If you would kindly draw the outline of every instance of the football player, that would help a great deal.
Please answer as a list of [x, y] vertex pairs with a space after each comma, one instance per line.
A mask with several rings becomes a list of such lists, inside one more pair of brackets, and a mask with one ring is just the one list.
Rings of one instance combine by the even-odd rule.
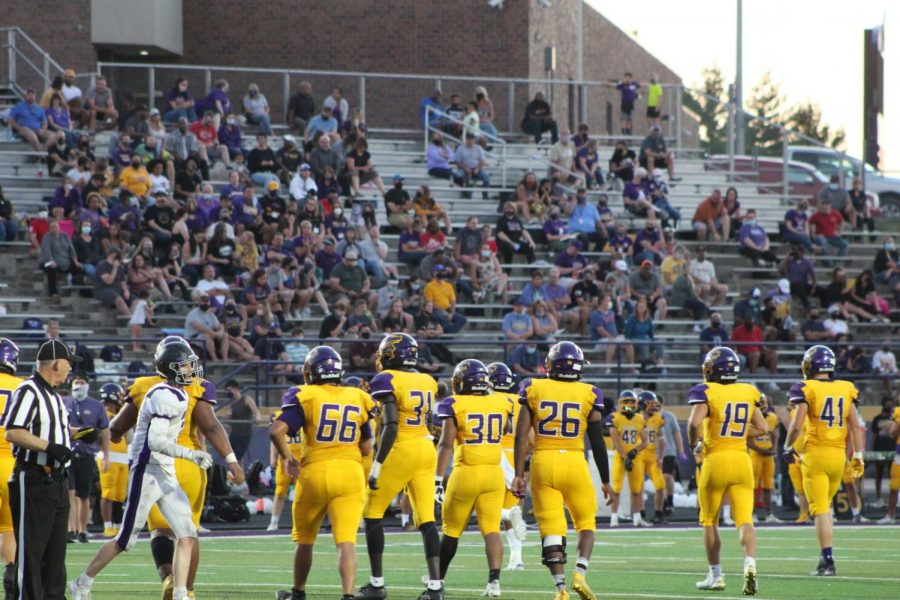
[[[798, 524], [806, 524], [810, 522], [809, 507], [806, 498], [804, 488], [803, 477], [799, 461], [793, 461], [788, 466], [788, 474], [795, 494], [797, 495], [800, 508], [799, 514], [795, 522]], [[799, 424], [800, 432], [793, 446], [794, 451], [799, 455], [803, 454], [805, 449], [804, 442], [806, 426], [805, 421]], [[789, 398], [788, 400], [789, 416], [789, 423], [793, 420], [796, 413], [796, 403]]]
[[[437, 409], [437, 417], [442, 423], [435, 480], [438, 502], [442, 504], [442, 535], [440, 549], [440, 575], [443, 580], [456, 552], [460, 538], [474, 509], [485, 544], [489, 570], [487, 586], [483, 596], [500, 597], [500, 572], [503, 550], [499, 529], [506, 487], [501, 464], [502, 450], [501, 441], [505, 431], [509, 430], [515, 402], [505, 394], [493, 393], [489, 380], [488, 369], [480, 360], [468, 359], [459, 363], [454, 370], [452, 378], [453, 395], [441, 400]], [[451, 458], [455, 460], [444, 492], [443, 480]]]
[[[293, 525], [292, 539], [296, 545], [294, 563], [292, 591], [278, 591], [276, 600], [306, 600], [305, 589], [313, 558], [313, 546], [326, 513], [332, 526], [332, 535], [338, 551], [338, 563], [344, 600], [352, 600], [356, 573], [356, 536], [363, 510], [366, 483], [362, 465], [362, 455], [369, 453], [373, 447], [369, 422], [376, 406], [369, 394], [359, 389], [340, 385], [343, 373], [341, 356], [328, 346], [317, 346], [308, 353], [303, 366], [304, 386], [290, 388], [282, 398], [281, 413], [270, 429], [270, 437], [278, 452], [288, 476], [297, 481], [292, 508]], [[288, 444], [289, 437], [302, 437], [302, 450], [299, 462]]]
[[5, 433], [6, 411], [7, 404], [13, 392], [23, 380], [15, 376], [17, 370], [20, 351], [15, 343], [5, 338], [0, 338], [0, 415], [0, 486], [0, 558], [4, 563], [3, 582], [6, 599], [12, 599], [16, 593], [16, 543], [10, 505], [8, 482], [15, 464], [11, 444], [6, 440]]
[[[202, 369], [198, 376], [192, 379], [190, 384], [184, 386], [188, 396], [188, 405], [183, 426], [178, 438], [178, 444], [194, 450], [202, 450], [201, 433], [224, 459], [236, 485], [244, 481], [244, 473], [232, 449], [226, 432], [213, 411], [213, 406], [216, 402], [216, 389], [213, 383], [202, 378]], [[154, 506], [149, 515], [148, 524], [151, 534], [151, 551], [163, 584], [163, 600], [172, 600], [172, 562], [174, 554], [174, 535], [163, 515]], [[119, 438], [135, 425], [140, 407], [147, 391], [154, 385], [164, 380], [158, 376], [138, 377], [127, 391], [125, 404], [116, 417], [110, 424], [111, 441]], [[207, 472], [190, 461], [175, 459], [175, 473], [180, 485], [190, 500], [194, 525], [199, 528], [200, 517], [204, 505], [207, 482]], [[199, 562], [199, 542], [194, 547], [188, 579], [189, 598], [193, 595], [193, 587]], [[167, 336], [160, 344], [172, 344], [185, 341], [177, 336]]]
[[163, 381], [147, 390], [138, 416], [131, 453], [128, 496], [122, 526], [116, 537], [103, 545], [82, 574], [68, 585], [73, 600], [90, 600], [93, 581], [102, 569], [123, 552], [132, 549], [149, 515], [151, 507], [156, 506], [166, 518], [176, 536], [173, 567], [173, 600], [184, 600], [188, 597], [187, 582], [193, 548], [197, 541], [198, 531], [192, 520], [190, 501], [180, 486], [175, 473], [175, 457], [189, 460], [204, 470], [213, 465], [212, 457], [204, 451], [188, 448], [177, 443], [188, 408], [188, 398], [185, 388], [203, 373], [199, 358], [183, 339], [171, 335], [158, 344], [154, 359], [156, 371]]
[[697, 588], [703, 590], [725, 590], [725, 582], [720, 563], [721, 541], [718, 530], [719, 511], [724, 494], [729, 493], [733, 516], [744, 554], [744, 595], [757, 595], [758, 585], [755, 556], [756, 552], [756, 536], [752, 518], [754, 502], [753, 471], [747, 448], [747, 437], [767, 434], [767, 424], [757, 407], [761, 394], [754, 385], [738, 382], [740, 362], [737, 354], [729, 348], [720, 346], [712, 349], [705, 357], [702, 366], [704, 383], [693, 386], [688, 393], [688, 401], [692, 408], [689, 420], [689, 442], [695, 450], [695, 455], [702, 457], [698, 482], [698, 497], [700, 508], [700, 522], [704, 529], [704, 541], [710, 571], [706, 579], [696, 583]]
[[643, 488], [645, 472], [645, 462], [637, 457], [647, 445], [647, 435], [643, 416], [637, 411], [638, 405], [637, 395], [633, 390], [627, 389], [622, 391], [617, 402], [618, 411], [613, 415], [609, 431], [615, 451], [612, 468], [612, 488], [614, 492], [612, 502], [610, 527], [618, 527], [619, 523], [618, 511], [621, 491], [625, 476], [628, 475], [631, 500], [632, 519], [634, 527], [652, 526], [640, 516], [643, 509]]
[[520, 393], [520, 411], [516, 428], [514, 492], [521, 496], [525, 491], [524, 471], [529, 445], [529, 432], [534, 429], [534, 446], [531, 465], [531, 488], [534, 511], [542, 539], [542, 563], [549, 568], [556, 591], [555, 600], [570, 599], [565, 577], [567, 523], [564, 509], [569, 511], [578, 534], [577, 557], [572, 589], [584, 600], [596, 600], [586, 581], [586, 573], [594, 545], [596, 525], [596, 495], [584, 451], [584, 438], [586, 432], [602, 483], [602, 491], [607, 503], [611, 504], [613, 491], [609, 483], [609, 465], [603, 434], [603, 415], [610, 409], [604, 403], [602, 391], [581, 381], [585, 364], [583, 352], [575, 343], [565, 341], [552, 346], [545, 360], [548, 379], [532, 379], [523, 383]]
[[392, 332], [383, 338], [376, 353], [375, 362], [378, 373], [369, 383], [370, 392], [381, 411], [377, 452], [369, 473], [365, 507], [363, 513], [366, 529], [366, 541], [371, 571], [370, 582], [362, 586], [356, 594], [357, 600], [387, 598], [383, 571], [384, 535], [382, 519], [393, 498], [406, 487], [416, 522], [422, 536], [428, 570], [427, 588], [420, 597], [426, 600], [443, 600], [439, 566], [440, 540], [434, 518], [436, 451], [429, 425], [437, 384], [430, 375], [417, 372], [418, 344], [410, 335]]
[[[109, 456], [97, 459], [98, 472], [100, 473], [101, 497], [101, 512], [104, 523], [103, 537], [114, 537], [121, 526], [121, 511], [117, 510], [117, 521], [113, 523], [113, 510], [114, 504], [120, 505], [125, 502], [129, 468], [128, 441], [123, 437], [114, 442], [110, 440], [109, 449]], [[109, 382], [102, 385], [99, 392], [100, 399], [104, 404], [109, 420], [113, 419], [123, 405], [125, 394], [124, 388], [116, 382]]]
[[[266, 531], [278, 531], [280, 517], [291, 486], [296, 483], [294, 478], [288, 475], [285, 469], [285, 464], [278, 452], [276, 445], [273, 441], [270, 445], [270, 462], [275, 474], [275, 487], [271, 519]], [[300, 433], [294, 436], [288, 435], [286, 441], [293, 457], [299, 463], [302, 457], [302, 447]], [[279, 417], [282, 411], [278, 410], [272, 416], [272, 425]]]
[[761, 394], [759, 408], [764, 417], [769, 430], [767, 434], [754, 437], [747, 440], [753, 467], [754, 481], [754, 489], [761, 486], [762, 492], [762, 497], [766, 512], [765, 523], [778, 523], [783, 522], [772, 513], [772, 495], [774, 488], [775, 456], [778, 440], [778, 429], [779, 420], [774, 408], [770, 406], [766, 394]]
[[848, 433], [855, 449], [851, 462], [854, 480], [862, 476], [864, 467], [861, 449], [864, 445], [857, 412], [858, 390], [851, 382], [832, 379], [836, 362], [834, 353], [827, 346], [817, 345], [806, 350], [801, 365], [803, 381], [791, 385], [788, 397], [795, 402], [797, 409], [788, 429], [784, 447], [785, 458], [790, 462], [798, 457], [792, 446], [799, 435], [802, 423], [806, 421], [805, 448], [801, 462], [804, 488], [811, 515], [815, 522], [821, 553], [817, 567], [811, 574], [832, 577], [836, 572], [832, 549], [833, 519], [830, 508], [834, 496], [840, 484], [846, 458], [846, 450]]
[[892, 423], [890, 431], [890, 435], [896, 442], [894, 460], [891, 469], [891, 475], [889, 487], [889, 495], [886, 516], [878, 521], [879, 524], [894, 524], [895, 520], [897, 502], [900, 491], [900, 407], [896, 407], [892, 415]]
[[[665, 448], [665, 442], [662, 430], [664, 423], [663, 417], [660, 413], [661, 405], [654, 391], [645, 390], [638, 393], [638, 407], [644, 419], [647, 444], [638, 456], [638, 460], [642, 462], [645, 474], [649, 476], [654, 487], [654, 506], [655, 510], [654, 523], [665, 523], [664, 510], [666, 499], [666, 484], [662, 470], [662, 458]], [[644, 519], [643, 513], [640, 519]]]
[[522, 543], [525, 539], [527, 530], [522, 511], [521, 499], [512, 492], [511, 487], [515, 472], [514, 463], [515, 426], [520, 408], [518, 396], [515, 392], [515, 376], [507, 365], [501, 362], [495, 362], [487, 365], [489, 381], [495, 393], [507, 396], [513, 403], [513, 415], [511, 421], [511, 427], [505, 431], [501, 441], [501, 446], [503, 450], [503, 459], [502, 464], [507, 487], [501, 516], [510, 553], [507, 570], [521, 570], [525, 568], [522, 558]]
[[[847, 441], [845, 458], [847, 458], [841, 478], [841, 482], [847, 494], [847, 500], [850, 507], [852, 523], [863, 523], [869, 521], [861, 515], [862, 502], [862, 498], [857, 488], [858, 478], [854, 477], [854, 469], [852, 458], [855, 450], [852, 443], [852, 437], [848, 437]], [[866, 431], [866, 425], [859, 411], [857, 414], [859, 421], [858, 425], [861, 432]]]

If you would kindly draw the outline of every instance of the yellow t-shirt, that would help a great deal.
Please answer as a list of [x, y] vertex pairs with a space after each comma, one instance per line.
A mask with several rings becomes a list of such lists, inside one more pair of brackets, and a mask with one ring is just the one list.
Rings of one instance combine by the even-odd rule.
[[447, 311], [451, 305], [456, 302], [456, 297], [455, 290], [452, 284], [445, 280], [435, 278], [426, 285], [423, 292], [425, 299], [429, 300], [433, 303], [435, 308]]
[[[191, 449], [203, 449], [203, 445], [192, 419], [192, 413], [198, 401], [204, 401], [216, 405], [216, 388], [213, 383], [204, 379], [197, 378], [188, 386], [181, 386], [188, 394], [188, 404], [185, 414], [184, 425], [175, 443]], [[148, 376], [137, 378], [127, 392], [126, 400], [131, 402], [139, 409], [146, 393], [152, 386], [165, 381], [161, 376]]]
[[399, 416], [397, 442], [415, 439], [433, 439], [428, 424], [437, 390], [437, 384], [433, 377], [423, 373], [394, 370], [385, 370], [375, 376], [369, 384], [369, 392], [375, 400], [380, 401], [382, 397], [392, 393], [396, 401]]
[[142, 166], [137, 169], [130, 166], [123, 168], [119, 175], [119, 180], [120, 186], [126, 189], [132, 193], [141, 197], [146, 196], [149, 192], [151, 187], [149, 174], [145, 167]]
[[603, 396], [599, 389], [587, 383], [546, 379], [532, 379], [523, 383], [519, 398], [519, 402], [531, 411], [535, 436], [534, 450], [566, 450], [583, 452], [587, 421], [592, 411], [603, 412]]
[[509, 430], [515, 403], [507, 394], [492, 393], [487, 395], [452, 395], [442, 400], [437, 409], [437, 418], [442, 419], [452, 419], [456, 422], [457, 432], [455, 443], [454, 465], [500, 465], [502, 449], [501, 441], [505, 432]]
[[709, 382], [693, 386], [688, 394], [688, 401], [690, 405], [707, 404], [709, 413], [704, 422], [704, 457], [718, 451], [735, 450], [746, 452], [748, 427], [761, 395], [755, 386], [745, 383], [724, 384], [713, 382]]
[[660, 103], [661, 99], [663, 95], [663, 89], [660, 83], [649, 83], [648, 88], [647, 103], [648, 107], [658, 107]]
[[[23, 379], [4, 373], [0, 373], [0, 415], [5, 415], [6, 409], [13, 392], [23, 380]], [[0, 426], [0, 459], [7, 458], [13, 458], [12, 447], [5, 437], [5, 427]]]
[[853, 383], [843, 380], [829, 380], [809, 379], [792, 385], [788, 393], [789, 400], [798, 403], [804, 403], [808, 405], [806, 420], [807, 425], [804, 442], [807, 451], [812, 447], [823, 447], [846, 448], [847, 425], [852, 404], [857, 402], [859, 392]]
[[668, 285], [673, 285], [676, 279], [682, 274], [687, 273], [687, 260], [682, 258], [680, 260], [669, 254], [663, 261], [660, 267], [664, 283]]

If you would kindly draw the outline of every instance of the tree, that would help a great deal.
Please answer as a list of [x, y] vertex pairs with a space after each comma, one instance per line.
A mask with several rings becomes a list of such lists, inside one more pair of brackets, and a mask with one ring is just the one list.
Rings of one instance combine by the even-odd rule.
[[745, 140], [752, 154], [754, 150], [761, 155], [782, 155], [782, 135], [781, 128], [773, 123], [779, 122], [781, 118], [784, 99], [777, 84], [772, 80], [771, 75], [767, 72], [753, 89], [751, 98], [747, 101], [746, 112], [750, 114], [745, 116]]
[[822, 114], [819, 105], [806, 100], [806, 102], [795, 105], [787, 115], [787, 122], [790, 128], [807, 137], [836, 149], [842, 148], [845, 142], [846, 134], [842, 127], [832, 132], [830, 126], [822, 122]]
[[727, 108], [724, 81], [720, 68], [716, 65], [702, 70], [704, 82], [700, 93], [686, 89], [683, 95], [683, 103], [686, 108], [696, 114], [699, 120], [700, 129], [701, 145], [709, 154], [720, 154], [725, 152], [726, 148], [725, 140], [726, 134]]

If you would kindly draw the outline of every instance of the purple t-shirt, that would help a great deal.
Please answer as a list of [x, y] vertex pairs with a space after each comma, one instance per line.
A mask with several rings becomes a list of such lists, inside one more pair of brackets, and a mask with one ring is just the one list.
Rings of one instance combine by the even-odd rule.
[[745, 244], [745, 240], [749, 238], [756, 246], [761, 247], [766, 243], [767, 235], [764, 228], [758, 225], [754, 224], [752, 225], [743, 225], [739, 232], [739, 240], [743, 246]]
[[637, 94], [640, 84], [636, 81], [632, 81], [628, 83], [623, 82], [617, 83], [616, 89], [621, 93], [621, 100], [623, 104], [633, 104], [637, 98]]
[[787, 261], [786, 268], [786, 278], [792, 283], [807, 283], [813, 277], [815, 272], [813, 264], [810, 260], [804, 258], [802, 259], [792, 259]]
[[634, 245], [633, 241], [626, 235], [621, 236], [615, 235], [609, 239], [609, 246], [619, 254], [627, 255], [630, 254], [632, 246]]
[[808, 217], [805, 212], [799, 211], [791, 207], [785, 214], [784, 221], [791, 224], [796, 230], [802, 231], [808, 221]]
[[560, 219], [555, 220], [549, 219], [544, 222], [542, 229], [545, 235], [556, 235], [560, 236], [565, 234], [566, 230], [566, 222]]
[[202, 116], [203, 112], [208, 111], [218, 112], [218, 109], [216, 105], [216, 100], [221, 102], [224, 113], [226, 114], [230, 112], [230, 101], [227, 95], [219, 88], [214, 88], [204, 99], [197, 102], [197, 110], [198, 116]]
[[654, 228], [650, 233], [646, 229], [642, 229], [637, 232], [635, 240], [635, 246], [641, 247], [641, 243], [645, 240], [649, 242], [651, 246], [657, 244], [660, 240], [660, 238], [658, 230]]
[[421, 251], [420, 242], [420, 235], [404, 230], [399, 237], [399, 254], [404, 254], [403, 246], [407, 244], [412, 244], [415, 249], [413, 250], [408, 250], [408, 252]]
[[629, 182], [625, 184], [623, 191], [623, 198], [629, 200], [636, 201], [640, 198], [642, 190], [640, 186], [632, 182]]
[[587, 259], [579, 254], [572, 256], [565, 251], [556, 256], [554, 263], [555, 265], [561, 268], [572, 268], [577, 266], [583, 268], [587, 266]]

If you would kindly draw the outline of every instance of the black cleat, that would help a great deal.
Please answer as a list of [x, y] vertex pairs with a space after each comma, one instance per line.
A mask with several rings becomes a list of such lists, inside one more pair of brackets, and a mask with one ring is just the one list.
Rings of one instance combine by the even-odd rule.
[[78, 541], [77, 535], [75, 531], [70, 531], [69, 533], [68, 531], [67, 542], [68, 544], [75, 543]]
[[443, 588], [439, 590], [434, 590], [426, 589], [418, 598], [418, 600], [444, 600]]
[[305, 591], [293, 590], [281, 590], [276, 592], [275, 600], [306, 600], [306, 596]]
[[360, 587], [359, 591], [355, 595], [355, 600], [382, 600], [387, 598], [387, 592], [385, 587], [379, 587], [375, 586], [370, 583], [368, 583]]
[[79, 543], [85, 544], [89, 543], [89, 541], [86, 532], [82, 532], [77, 534], [77, 539]]
[[830, 561], [826, 562], [825, 560], [820, 558], [819, 562], [816, 569], [810, 573], [811, 575], [818, 576], [836, 576], [836, 571], [834, 561]]

